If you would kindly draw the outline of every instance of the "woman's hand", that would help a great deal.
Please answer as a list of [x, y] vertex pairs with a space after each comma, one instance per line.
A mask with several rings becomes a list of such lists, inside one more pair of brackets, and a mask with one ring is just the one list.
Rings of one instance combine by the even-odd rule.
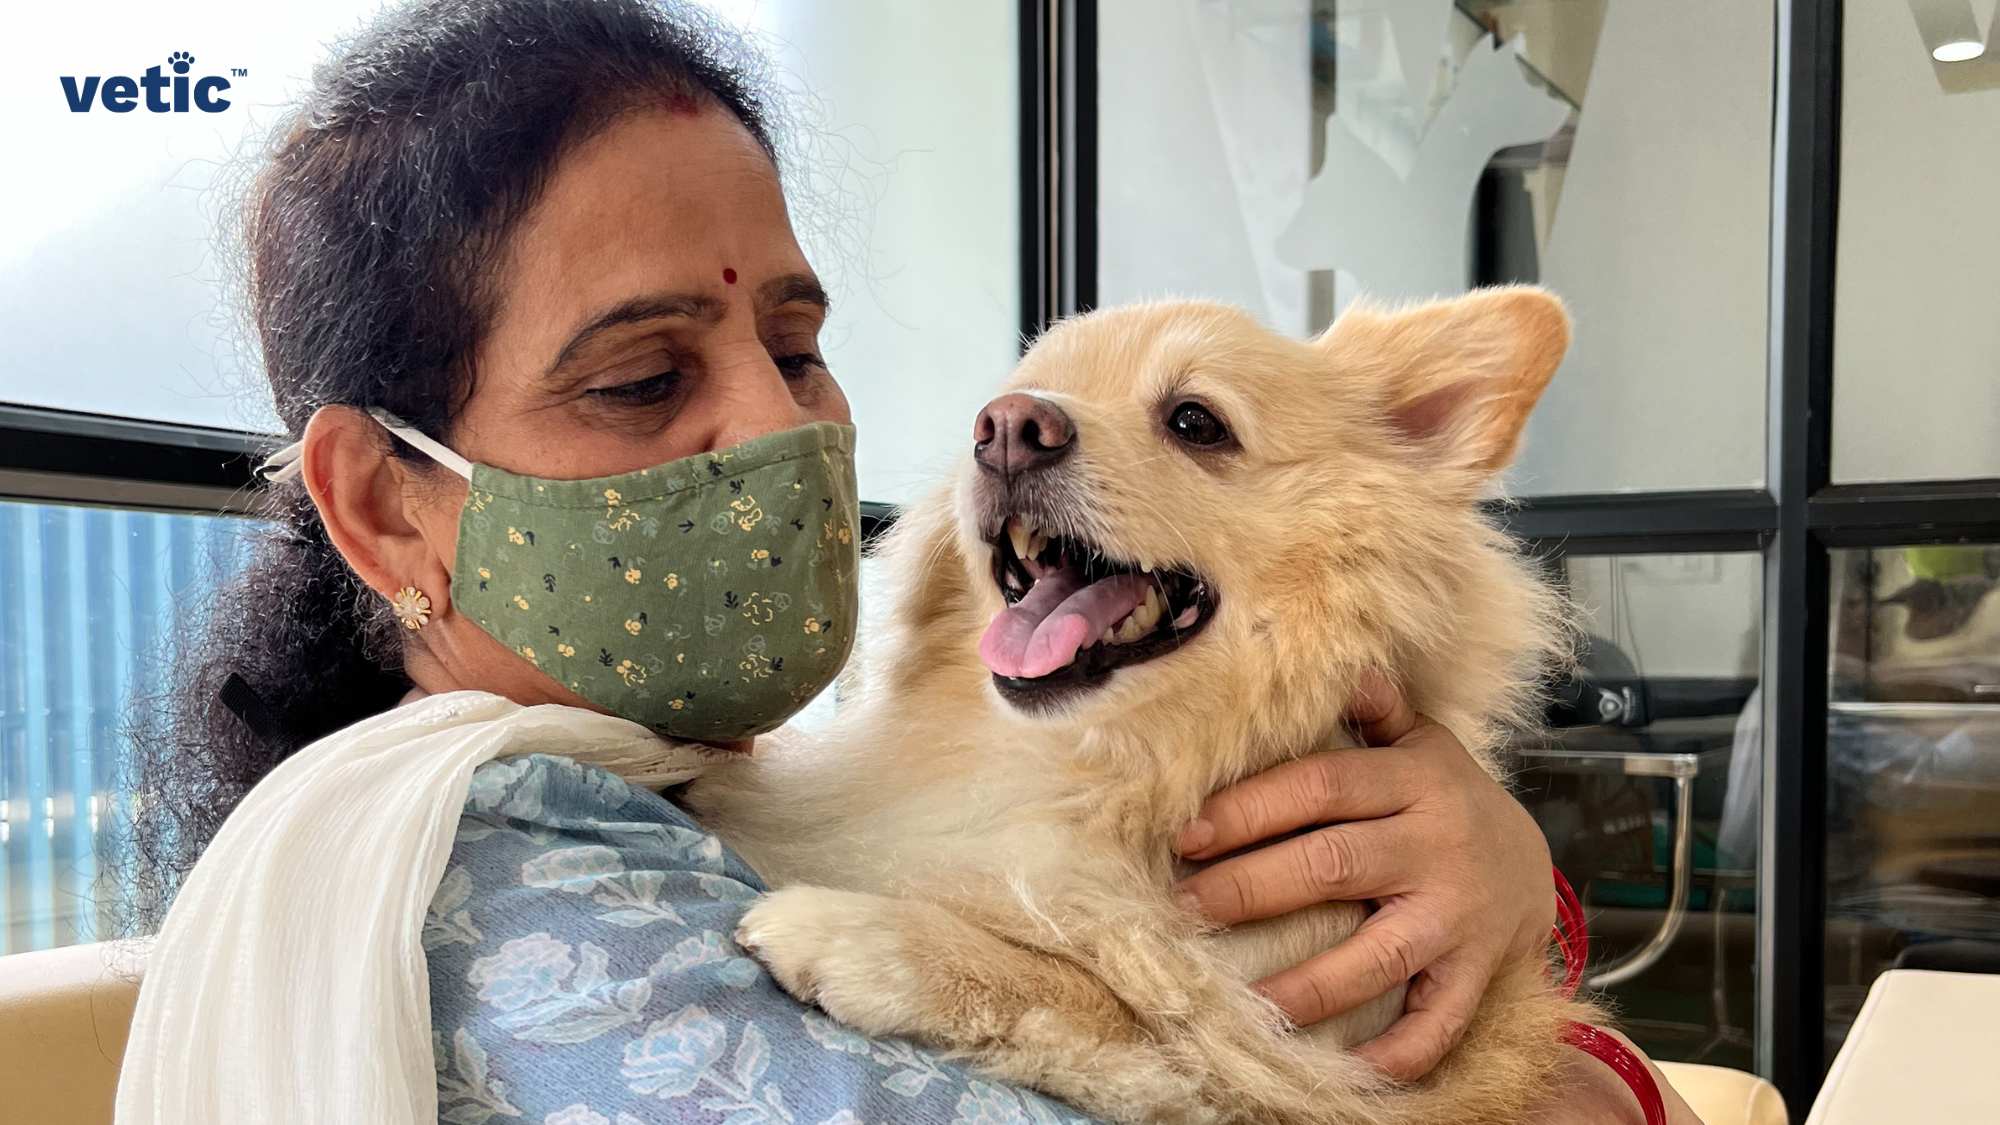
[[[1349, 714], [1367, 747], [1325, 752], [1274, 768], [1213, 795], [1179, 837], [1178, 850], [1191, 861], [1227, 855], [1181, 884], [1187, 906], [1223, 926], [1278, 915], [1324, 901], [1376, 900], [1378, 907], [1358, 931], [1333, 949], [1256, 983], [1296, 1024], [1307, 1025], [1356, 1006], [1406, 981], [1412, 982], [1402, 1019], [1357, 1051], [1390, 1075], [1406, 1082], [1428, 1073], [1461, 1037], [1487, 985], [1505, 959], [1541, 947], [1556, 917], [1550, 853], [1538, 826], [1508, 792], [1486, 774], [1448, 730], [1414, 712], [1384, 676], [1363, 681]], [[1316, 825], [1312, 831], [1235, 856], [1238, 849]]]

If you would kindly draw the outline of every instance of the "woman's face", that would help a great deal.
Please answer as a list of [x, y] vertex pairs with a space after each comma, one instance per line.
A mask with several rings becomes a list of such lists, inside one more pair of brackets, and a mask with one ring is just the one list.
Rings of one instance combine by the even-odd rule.
[[[560, 161], [538, 204], [520, 221], [495, 264], [496, 314], [472, 364], [470, 394], [446, 442], [468, 459], [526, 475], [569, 480], [625, 473], [818, 420], [849, 422], [848, 403], [821, 359], [818, 339], [827, 300], [793, 235], [773, 163], [748, 132], [723, 109], [647, 110], [625, 115]], [[431, 597], [434, 616], [409, 647], [407, 666], [416, 685], [432, 692], [474, 687], [525, 702], [584, 703], [449, 607], [449, 582], [465, 482], [451, 473], [382, 456], [382, 432], [355, 410], [327, 410], [309, 426], [306, 477], [337, 546], [371, 588], [384, 595], [411, 584]]]
[[625, 473], [816, 420], [849, 421], [847, 402], [819, 356], [818, 334], [827, 310], [826, 298], [793, 235], [773, 163], [742, 126], [720, 109], [689, 113], [654, 111], [629, 114], [562, 161], [543, 199], [512, 235], [501, 271], [497, 315], [475, 358], [472, 392], [451, 439], [469, 459], [524, 474], [569, 479]]

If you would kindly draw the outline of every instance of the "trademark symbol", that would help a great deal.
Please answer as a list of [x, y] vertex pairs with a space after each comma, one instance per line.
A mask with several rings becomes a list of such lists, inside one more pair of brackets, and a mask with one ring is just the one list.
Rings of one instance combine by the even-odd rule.
[[235, 68], [233, 67], [229, 69], [232, 76], [237, 78], [246, 77], [248, 73], [247, 68]]

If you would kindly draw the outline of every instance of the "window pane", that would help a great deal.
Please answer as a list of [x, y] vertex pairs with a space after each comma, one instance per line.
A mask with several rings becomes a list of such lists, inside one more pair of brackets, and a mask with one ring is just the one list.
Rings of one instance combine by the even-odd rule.
[[131, 700], [158, 691], [171, 630], [188, 623], [180, 614], [246, 559], [251, 521], [235, 518], [176, 515], [0, 501], [0, 954], [108, 937], [114, 889], [100, 884], [100, 832], [112, 828]]
[[[2000, 173], [2000, 12], [1990, 0], [1910, 0], [1845, 6], [1834, 354], [1833, 477], [1844, 482], [2000, 476], [2000, 316], [1995, 316], [2000, 236], [1993, 200]], [[1984, 46], [1973, 58], [1939, 62], [1935, 52], [1953, 58]]]
[[1165, 294], [1206, 294], [1243, 305], [1287, 333], [1315, 332], [1360, 293], [1403, 300], [1495, 281], [1538, 280], [1563, 293], [1578, 320], [1573, 350], [1535, 417], [1511, 486], [1521, 494], [1758, 485], [1763, 481], [1774, 14], [1770, 4], [1739, 0], [1610, 3], [1605, 0], [1271, 0], [1247, 5], [1195, 0], [1108, 0], [1099, 8], [1100, 300], [1109, 303]]
[[1894, 967], [2000, 972], [2000, 595], [2000, 544], [1843, 550], [1833, 552], [1832, 626], [1827, 759], [1827, 1057], [1831, 1060], [1878, 973]]
[[[310, 5], [271, 5], [235, 0], [168, 6], [118, 0], [92, 10], [88, 34], [80, 34], [76, 10], [59, 5], [28, 5], [9, 15], [20, 42], [35, 46], [34, 82], [9, 99], [10, 126], [22, 150], [53, 155], [0, 180], [0, 211], [9, 219], [0, 249], [0, 401], [231, 428], [271, 430], [277, 426], [249, 341], [226, 286], [235, 264], [216, 236], [237, 221], [232, 197], [280, 110], [293, 98], [332, 37], [351, 31], [379, 0], [322, 0]], [[221, 112], [72, 112], [55, 76], [140, 75], [182, 49], [194, 56], [189, 78], [222, 77], [231, 105]]]
[[1612, 997], [1630, 1034], [1653, 1056], [1750, 1068], [1754, 1025], [1757, 854], [1762, 741], [1757, 716], [1762, 558], [1755, 554], [1569, 557], [1558, 564], [1584, 615], [1583, 672], [1558, 695], [1552, 738], [1521, 750], [1523, 798], [1547, 833], [1557, 864], [1582, 895], [1591, 924], [1590, 985]]

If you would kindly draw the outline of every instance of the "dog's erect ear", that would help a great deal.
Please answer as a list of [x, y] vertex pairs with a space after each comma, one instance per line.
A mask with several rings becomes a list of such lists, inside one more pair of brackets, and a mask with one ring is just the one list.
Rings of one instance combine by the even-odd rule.
[[1495, 472], [1513, 460], [1528, 415], [1559, 364], [1569, 341], [1569, 322], [1560, 300], [1545, 290], [1524, 285], [1477, 290], [1463, 297], [1390, 310], [1358, 302], [1316, 341], [1346, 377], [1379, 381], [1389, 422], [1396, 431], [1440, 465]]

